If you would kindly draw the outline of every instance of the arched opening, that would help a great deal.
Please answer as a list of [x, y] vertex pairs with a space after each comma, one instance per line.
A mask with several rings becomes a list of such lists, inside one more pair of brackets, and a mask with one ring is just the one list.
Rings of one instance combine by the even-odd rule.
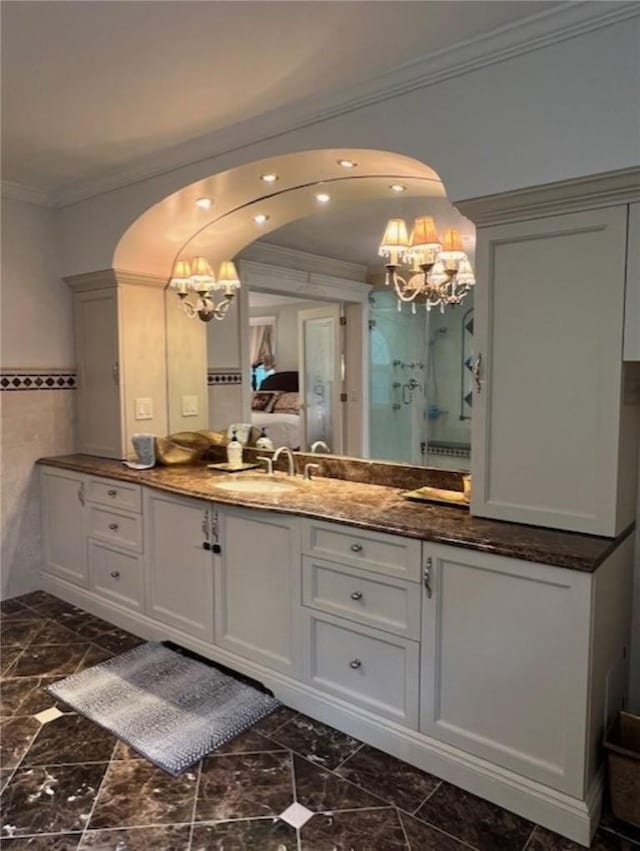
[[[114, 256], [114, 268], [152, 275], [167, 282], [166, 306], [169, 431], [205, 429], [225, 433], [234, 423], [252, 423], [256, 429], [265, 429], [275, 443], [303, 449], [320, 440], [335, 452], [424, 464], [439, 463], [448, 467], [446, 453], [435, 460], [429, 456], [429, 405], [426, 364], [429, 354], [430, 299], [403, 288], [412, 272], [402, 268], [402, 251], [383, 260], [377, 252], [388, 219], [406, 219], [408, 233], [414, 220], [433, 217], [440, 235], [453, 228], [459, 233], [465, 253], [473, 260], [475, 229], [448, 201], [442, 181], [433, 169], [413, 159], [385, 151], [333, 149], [306, 151], [243, 165], [185, 187], [147, 210], [122, 236]], [[223, 307], [224, 321], [199, 322], [193, 307], [189, 318], [183, 308], [198, 302], [186, 283], [180, 295], [168, 284], [180, 261], [192, 265], [194, 258], [203, 258], [216, 273], [224, 261], [235, 260], [241, 284], [232, 302], [226, 303], [222, 290], [211, 290], [209, 303]], [[256, 321], [266, 322], [271, 342], [268, 371], [252, 355]], [[256, 411], [257, 376], [268, 379], [277, 398], [271, 411]], [[396, 261], [402, 285], [385, 287], [385, 265]], [[389, 363], [382, 365], [372, 354], [372, 335], [389, 352]], [[298, 374], [295, 391], [278, 385], [278, 375]], [[459, 382], [462, 370], [445, 366], [446, 379]], [[444, 408], [438, 426], [442, 432], [443, 420], [458, 415]], [[460, 361], [462, 353], [454, 350], [448, 356]], [[464, 305], [469, 309], [473, 295], [469, 292]], [[414, 273], [422, 274], [414, 258]], [[288, 394], [298, 393], [297, 404]], [[450, 337], [462, 341], [462, 332]]]

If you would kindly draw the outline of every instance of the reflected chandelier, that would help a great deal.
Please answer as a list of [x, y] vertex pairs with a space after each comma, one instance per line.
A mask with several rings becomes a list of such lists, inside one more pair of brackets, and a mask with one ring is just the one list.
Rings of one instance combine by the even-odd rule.
[[[203, 257], [196, 257], [191, 260], [177, 260], [169, 283], [181, 301], [186, 315], [190, 318], [197, 317], [206, 323], [213, 319], [222, 320], [226, 315], [238, 289], [241, 285], [235, 265], [232, 261], [223, 261], [220, 266], [217, 280], [207, 259]], [[213, 292], [224, 290], [223, 298], [216, 304], [212, 296]]]
[[[416, 313], [416, 302], [424, 302], [428, 311], [438, 306], [443, 313], [446, 305], [458, 305], [475, 284], [473, 269], [463, 247], [460, 231], [454, 228], [448, 229], [439, 238], [433, 217], [421, 217], [415, 219], [410, 238], [404, 219], [390, 219], [379, 247], [379, 255], [387, 258], [385, 284], [393, 285], [398, 298], [398, 311], [404, 302], [412, 303], [412, 312]], [[398, 274], [401, 262], [411, 266], [406, 278]]]

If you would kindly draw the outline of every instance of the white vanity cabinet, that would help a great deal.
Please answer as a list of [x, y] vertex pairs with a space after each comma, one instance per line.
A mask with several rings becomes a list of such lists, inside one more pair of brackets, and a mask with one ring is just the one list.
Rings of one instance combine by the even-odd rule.
[[142, 500], [142, 489], [140, 485], [90, 476], [85, 481], [86, 506], [85, 519], [89, 573], [89, 588], [107, 601], [111, 601], [127, 609], [142, 611], [144, 606], [144, 584]]
[[145, 487], [143, 497], [146, 567], [146, 612], [148, 616], [178, 629], [189, 635], [211, 643], [214, 635], [214, 615], [213, 560], [210, 548], [216, 506], [204, 501], [178, 496]]
[[221, 551], [215, 557], [215, 641], [217, 645], [269, 668], [293, 676], [298, 676], [301, 664], [299, 614], [300, 588], [300, 549], [299, 520], [288, 515], [218, 506], [216, 543]]
[[628, 638], [628, 605], [624, 595], [630, 589], [630, 538], [625, 545], [594, 574], [486, 554], [444, 545], [424, 543], [424, 568], [420, 732], [525, 778], [580, 799], [587, 794], [605, 727], [621, 706], [626, 676], [625, 643]]
[[[506, 222], [477, 229], [477, 285], [475, 289], [475, 354], [480, 359], [473, 401], [472, 440], [472, 513], [480, 516], [608, 536], [620, 534], [635, 518], [638, 435], [640, 428], [640, 400], [633, 388], [632, 363], [622, 368], [628, 205], [621, 205], [545, 217], [533, 212], [516, 222], [517, 211], [503, 214]], [[627, 325], [627, 345], [633, 346], [633, 329]]]
[[85, 526], [86, 478], [83, 474], [62, 469], [43, 467], [40, 472], [41, 494], [41, 511], [44, 571], [73, 584], [84, 587], [88, 587], [88, 571], [87, 546]]
[[421, 546], [419, 541], [323, 521], [303, 520], [303, 572], [304, 678], [308, 683], [321, 691], [360, 706], [369, 711], [392, 720], [410, 729], [418, 729], [419, 641], [420, 627], [420, 568]]

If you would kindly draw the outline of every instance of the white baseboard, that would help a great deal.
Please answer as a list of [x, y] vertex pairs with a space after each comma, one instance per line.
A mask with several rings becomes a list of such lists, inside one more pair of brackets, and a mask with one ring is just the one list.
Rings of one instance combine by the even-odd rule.
[[599, 774], [589, 789], [585, 800], [577, 799], [424, 735], [325, 694], [305, 683], [297, 681], [191, 636], [174, 627], [165, 625], [144, 615], [105, 600], [87, 589], [78, 587], [50, 574], [42, 573], [42, 589], [144, 638], [157, 641], [169, 640], [263, 683], [285, 704], [383, 751], [583, 845], [588, 847], [599, 820], [603, 788], [603, 775]]

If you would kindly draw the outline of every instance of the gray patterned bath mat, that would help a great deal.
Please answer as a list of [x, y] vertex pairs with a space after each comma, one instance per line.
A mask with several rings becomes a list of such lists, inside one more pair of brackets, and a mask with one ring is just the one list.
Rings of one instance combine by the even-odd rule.
[[231, 740], [281, 705], [275, 698], [202, 662], [184, 656], [159, 644], [150, 642], [51, 685], [48, 691], [81, 714], [108, 730], [156, 765], [176, 776], [211, 751]]

